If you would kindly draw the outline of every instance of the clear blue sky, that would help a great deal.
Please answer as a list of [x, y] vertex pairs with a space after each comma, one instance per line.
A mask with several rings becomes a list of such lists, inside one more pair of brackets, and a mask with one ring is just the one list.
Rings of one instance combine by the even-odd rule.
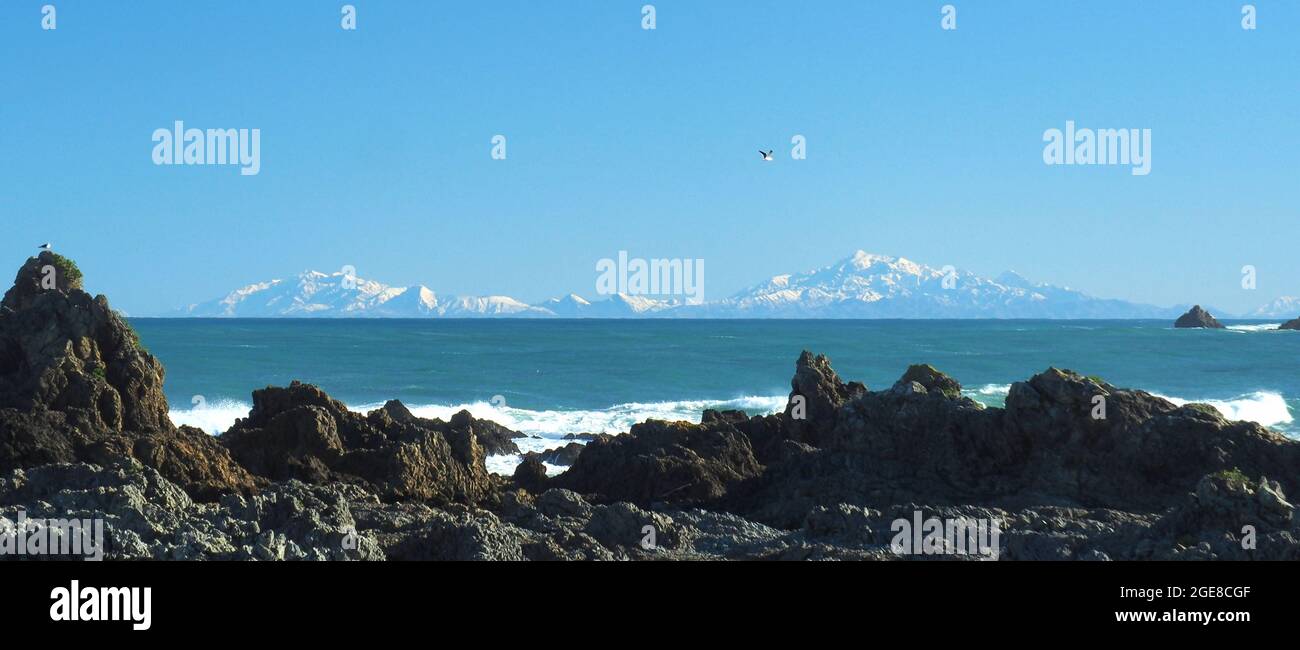
[[[958, 30], [940, 30], [940, 1], [657, 1], [658, 29], [641, 30], [640, 0], [417, 2], [357, 0], [359, 30], [342, 32], [338, 1], [258, 2], [51, 1], [58, 7], [58, 30], [40, 30], [40, 1], [6, 0], [0, 6], [0, 261], [14, 269], [44, 240], [80, 262], [92, 291], [107, 293], [117, 307], [140, 316], [220, 295], [245, 283], [352, 264], [360, 275], [395, 284], [424, 283], [442, 294], [504, 293], [532, 301], [573, 291], [592, 296], [596, 261], [627, 249], [633, 256], [704, 258], [707, 299], [717, 299], [775, 274], [819, 267], [861, 249], [992, 275], [1007, 269], [1102, 296], [1165, 304], [1196, 301], [1243, 312], [1283, 294], [1300, 295], [1300, 164], [1300, 2], [1259, 0], [1259, 30], [1242, 31], [1237, 1], [1100, 2], [957, 0]], [[1145, 178], [1118, 167], [1050, 167], [1042, 164], [1042, 132], [1071, 119], [1081, 126], [1153, 129], [1153, 169]], [[153, 166], [151, 133], [179, 119], [196, 128], [261, 128], [261, 174], [241, 177], [236, 168]], [[1245, 263], [1258, 267], [1258, 291], [1242, 291], [1238, 272]], [[490, 160], [490, 138], [507, 135], [509, 160]], [[788, 157], [793, 134], [808, 137], [808, 160]], [[761, 163], [757, 149], [776, 148], [776, 163]]]

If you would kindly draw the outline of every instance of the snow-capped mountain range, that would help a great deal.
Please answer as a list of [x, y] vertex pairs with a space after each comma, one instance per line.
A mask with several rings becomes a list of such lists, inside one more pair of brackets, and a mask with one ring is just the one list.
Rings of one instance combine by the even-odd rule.
[[1300, 315], [1300, 297], [1294, 296], [1282, 296], [1271, 302], [1262, 306], [1248, 315], [1251, 318], [1277, 318], [1292, 319]]
[[[1164, 307], [1093, 297], [1074, 289], [1033, 282], [1011, 271], [990, 279], [950, 267], [934, 268], [903, 258], [858, 252], [831, 265], [803, 273], [779, 275], [726, 299], [698, 304], [621, 294], [590, 301], [574, 293], [532, 305], [507, 296], [459, 296], [444, 299], [425, 286], [395, 287], [338, 272], [327, 274], [309, 270], [292, 279], [261, 282], [238, 289], [223, 297], [179, 309], [167, 316], [196, 317], [226, 317], [519, 318], [1058, 318], [1174, 318], [1186, 311], [1188, 304]], [[1255, 318], [1294, 317], [1300, 314], [1300, 298], [1283, 297], [1247, 316]]]

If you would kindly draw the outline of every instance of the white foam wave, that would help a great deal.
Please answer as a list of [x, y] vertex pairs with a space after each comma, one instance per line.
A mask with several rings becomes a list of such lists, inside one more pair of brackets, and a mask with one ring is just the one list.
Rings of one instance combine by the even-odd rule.
[[963, 389], [963, 394], [987, 407], [1002, 407], [1009, 392], [1010, 388], [1010, 384], [997, 384], [992, 383], [973, 388], [969, 388]]
[[1277, 331], [1281, 323], [1270, 323], [1266, 324], [1240, 325], [1230, 325], [1226, 326], [1226, 329], [1234, 331], [1246, 332], [1269, 331]]
[[[692, 400], [619, 404], [604, 409], [582, 410], [547, 410], [537, 411], [483, 402], [448, 405], [409, 405], [410, 410], [417, 416], [447, 420], [456, 412], [467, 410], [477, 418], [488, 419], [529, 436], [514, 441], [522, 453], [546, 451], [568, 443], [562, 436], [571, 433], [624, 433], [634, 424], [650, 419], [698, 421], [704, 409], [738, 409], [753, 413], [774, 413], [785, 408], [786, 395], [773, 396], [747, 396], [726, 400]], [[1260, 391], [1226, 400], [1195, 400], [1157, 395], [1179, 405], [1195, 402], [1210, 404], [1228, 419], [1252, 421], [1267, 426], [1289, 425], [1295, 420], [1284, 397], [1276, 392]], [[173, 409], [169, 414], [174, 424], [195, 426], [213, 435], [226, 431], [238, 418], [247, 416], [252, 405], [236, 400], [222, 400], [192, 409]], [[1011, 384], [987, 384], [965, 391], [969, 396], [988, 405], [1002, 405]], [[521, 455], [498, 455], [487, 458], [488, 470], [494, 473], [509, 475], [522, 460]], [[353, 411], [364, 413], [383, 405], [376, 403], [348, 406]], [[554, 475], [568, 468], [546, 465], [548, 473]]]
[[190, 409], [179, 409], [173, 408], [169, 413], [170, 418], [174, 424], [191, 426], [199, 428], [212, 435], [218, 435], [233, 425], [236, 419], [247, 417], [251, 408], [251, 404], [235, 400], [221, 400]]
[[[537, 411], [483, 402], [454, 405], [422, 405], [408, 406], [417, 416], [447, 419], [460, 410], [468, 410], [477, 417], [494, 421], [507, 427], [524, 433], [546, 437], [560, 437], [569, 433], [624, 433], [634, 424], [650, 419], [699, 421], [702, 411], [706, 409], [738, 409], [753, 413], [771, 413], [783, 408], [786, 400], [784, 396], [747, 396], [728, 400], [693, 400], [618, 404], [604, 409], [588, 410], [547, 410]], [[365, 405], [358, 410], [374, 409], [379, 405]]]
[[[1288, 425], [1295, 420], [1283, 395], [1268, 391], [1259, 391], [1229, 399], [1188, 399], [1155, 394], [1180, 406], [1194, 402], [1209, 404], [1230, 420], [1241, 420], [1255, 422], [1264, 426]], [[1010, 384], [988, 384], [965, 391], [968, 396], [986, 405], [1002, 405], [1010, 389]]]
[[[495, 404], [486, 401], [448, 405], [407, 405], [412, 413], [421, 417], [448, 420], [458, 411], [467, 410], [477, 418], [487, 419], [529, 436], [514, 441], [523, 453], [545, 451], [569, 443], [562, 436], [572, 433], [604, 433], [615, 434], [625, 432], [634, 424], [650, 419], [699, 421], [704, 409], [738, 409], [753, 413], [772, 413], [785, 408], [786, 396], [744, 396], [728, 400], [692, 400], [619, 404], [604, 409], [582, 410], [547, 410], [537, 411]], [[174, 409], [169, 413], [173, 423], [198, 427], [215, 436], [228, 429], [237, 419], [248, 415], [250, 404], [233, 400], [225, 400], [190, 409]], [[501, 474], [511, 474], [522, 458], [514, 455], [488, 457], [488, 470]], [[347, 406], [352, 411], [364, 413], [380, 407], [382, 402]], [[550, 473], [563, 472], [564, 467], [548, 466]]]
[[1203, 403], [1212, 406], [1226, 418], [1232, 420], [1241, 420], [1255, 422], [1264, 426], [1274, 426], [1292, 423], [1294, 418], [1284, 397], [1276, 392], [1259, 391], [1227, 400], [1189, 400], [1181, 398], [1158, 395], [1180, 406], [1194, 402]]

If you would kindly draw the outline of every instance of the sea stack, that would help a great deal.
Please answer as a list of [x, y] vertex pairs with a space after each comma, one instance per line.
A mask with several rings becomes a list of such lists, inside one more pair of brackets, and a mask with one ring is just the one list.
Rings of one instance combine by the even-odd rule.
[[82, 289], [83, 275], [72, 260], [46, 250], [25, 262], [0, 304], [0, 473], [56, 463], [93, 463], [97, 465], [136, 461], [150, 467], [197, 499], [214, 501], [224, 494], [253, 492], [258, 481], [232, 460], [229, 453], [212, 437], [197, 429], [173, 426], [163, 388], [164, 366], [142, 346], [135, 332], [102, 295], [93, 297]]
[[1175, 328], [1195, 328], [1224, 329], [1225, 327], [1208, 312], [1200, 307], [1199, 305], [1195, 305], [1186, 313], [1177, 319], [1174, 325]]
[[1300, 317], [1288, 321], [1280, 325], [1278, 329], [1281, 330], [1300, 330]]

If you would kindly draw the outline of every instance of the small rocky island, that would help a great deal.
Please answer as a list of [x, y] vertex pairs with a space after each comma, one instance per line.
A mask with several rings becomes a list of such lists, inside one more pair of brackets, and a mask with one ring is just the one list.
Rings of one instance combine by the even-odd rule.
[[1208, 312], [1196, 304], [1186, 313], [1178, 318], [1175, 322], [1174, 328], [1192, 328], [1225, 329], [1223, 325]]
[[483, 463], [488, 450], [511, 450], [517, 433], [463, 411], [447, 421], [418, 418], [396, 400], [362, 416], [311, 385], [255, 389], [251, 413], [219, 438], [169, 422], [162, 367], [104, 297], [86, 294], [74, 263], [47, 252], [27, 261], [0, 304], [0, 518], [102, 518], [110, 559], [410, 560], [925, 559], [891, 549], [894, 524], [917, 517], [993, 521], [1001, 531], [996, 555], [1002, 560], [1300, 559], [1300, 522], [1285, 494], [1300, 491], [1300, 444], [1254, 423], [1229, 421], [1208, 405], [1177, 405], [1155, 396], [1054, 367], [1012, 386], [1003, 408], [987, 408], [963, 396], [958, 381], [929, 366], [912, 366], [891, 386], [878, 390], [840, 379], [827, 358], [805, 351], [796, 359], [788, 408], [771, 416], [705, 410], [700, 423], [648, 420], [617, 436], [588, 436], [557, 451], [570, 468], [548, 478], [539, 455], [529, 455], [510, 478], [490, 474]]
[[1281, 330], [1300, 330], [1300, 317], [1291, 320], [1281, 324], [1278, 329]]

